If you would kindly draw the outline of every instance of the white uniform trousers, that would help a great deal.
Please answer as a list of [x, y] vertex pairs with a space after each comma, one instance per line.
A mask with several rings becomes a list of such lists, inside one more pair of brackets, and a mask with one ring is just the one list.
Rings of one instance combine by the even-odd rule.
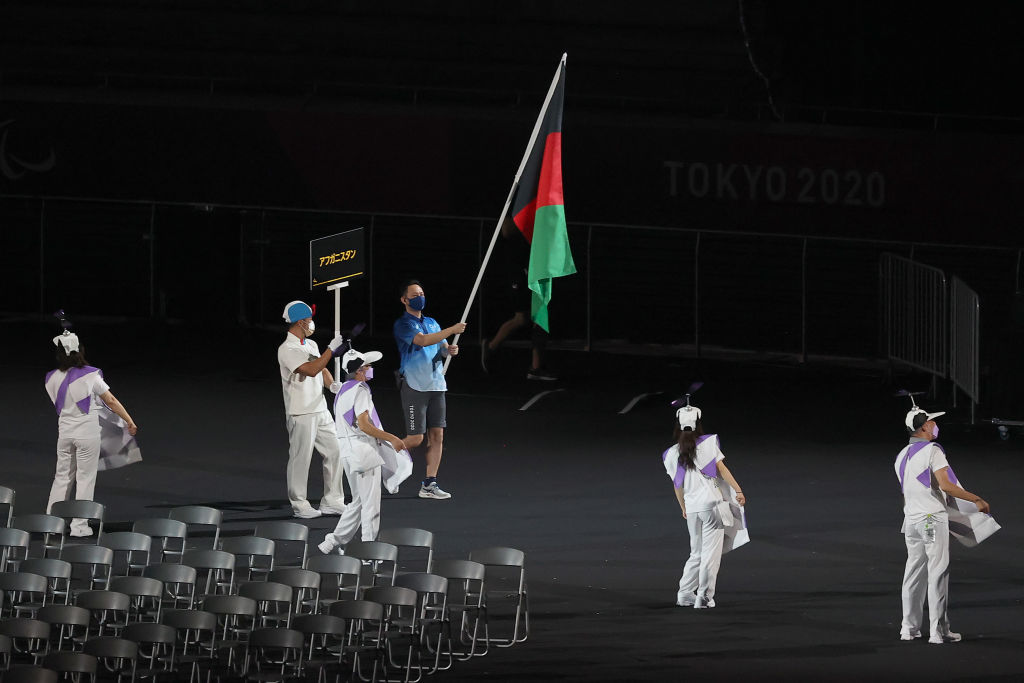
[[334, 421], [329, 411], [325, 410], [316, 413], [286, 416], [289, 439], [289, 458], [287, 468], [287, 481], [288, 497], [294, 512], [308, 511], [312, 507], [307, 499], [307, 482], [314, 446], [323, 458], [323, 468], [324, 494], [320, 504], [340, 509], [344, 508], [344, 497], [341, 479], [342, 469], [340, 462], [340, 453]]
[[[71, 483], [75, 482], [75, 498], [81, 500], [93, 500], [97, 471], [98, 459], [100, 452], [100, 437], [85, 439], [70, 437], [59, 437], [57, 443], [57, 460], [54, 480], [51, 489], [47, 506], [48, 514], [54, 502], [69, 500]], [[89, 526], [86, 519], [73, 519], [71, 525], [71, 530], [75, 532], [83, 531]]]
[[722, 556], [724, 536], [724, 526], [716, 508], [701, 512], [689, 512], [686, 520], [690, 538], [690, 556], [685, 564], [682, 576], [679, 582], [678, 599], [687, 600], [696, 592], [698, 597], [710, 599], [714, 597], [717, 578]]
[[926, 519], [913, 523], [905, 521], [905, 539], [908, 555], [902, 587], [902, 598], [903, 616], [901, 632], [916, 635], [920, 630], [923, 618], [923, 607], [926, 591], [930, 623], [930, 636], [942, 636], [949, 632], [947, 612], [949, 567], [949, 530], [947, 513], [943, 512], [931, 515], [933, 527], [933, 541], [925, 531]]
[[341, 515], [334, 531], [325, 537], [335, 548], [348, 544], [354, 537], [357, 531], [361, 529], [361, 541], [372, 541], [376, 539], [380, 525], [381, 499], [381, 470], [379, 466], [359, 473], [353, 472], [351, 468], [352, 458], [342, 458], [345, 473], [351, 489], [352, 499]]

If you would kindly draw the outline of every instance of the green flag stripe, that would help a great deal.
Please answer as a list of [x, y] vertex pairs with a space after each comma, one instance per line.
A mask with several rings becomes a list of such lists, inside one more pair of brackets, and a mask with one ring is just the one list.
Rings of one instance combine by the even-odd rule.
[[547, 205], [537, 209], [534, 219], [534, 228], [528, 272], [528, 284], [533, 293], [532, 302], [532, 315], [533, 321], [549, 332], [547, 306], [551, 299], [551, 279], [575, 273], [576, 271], [569, 245], [563, 205]]

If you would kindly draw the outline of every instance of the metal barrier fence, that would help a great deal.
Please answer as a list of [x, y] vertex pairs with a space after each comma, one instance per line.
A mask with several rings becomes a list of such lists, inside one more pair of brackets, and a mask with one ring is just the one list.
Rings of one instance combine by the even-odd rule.
[[[950, 355], [949, 376], [953, 383], [967, 394], [971, 402], [971, 422], [974, 423], [974, 407], [980, 400], [980, 350], [979, 346], [980, 326], [980, 299], [977, 293], [969, 287], [959, 278], [953, 276], [950, 282]], [[953, 400], [956, 405], [956, 391], [954, 387]]]
[[880, 260], [880, 284], [885, 358], [901, 362], [939, 377], [947, 376], [947, 348], [946, 277], [940, 269], [891, 254], [883, 254]]
[[[278, 326], [283, 303], [301, 297], [328, 306], [328, 294], [308, 293], [308, 240], [359, 226], [367, 227], [369, 275], [344, 291], [342, 313], [348, 323], [366, 320], [372, 334], [386, 335], [400, 311], [398, 285], [411, 276], [423, 280], [430, 299], [431, 314], [446, 325], [460, 315], [496, 219], [198, 204], [0, 195], [0, 263], [6, 282], [0, 290], [0, 311], [44, 314], [61, 307], [80, 315], [143, 317], [209, 323], [211, 315], [231, 324]], [[637, 350], [691, 357], [725, 349], [777, 353], [802, 361], [810, 355], [877, 358], [881, 328], [875, 284], [882, 253], [896, 251], [954, 270], [972, 282], [986, 301], [1013, 296], [1017, 286], [1019, 251], [1009, 249], [725, 231], [571, 222], [568, 234], [579, 274], [555, 281], [551, 312], [553, 343], [571, 350]], [[510, 315], [505, 270], [499, 253], [490, 266], [469, 324], [468, 341], [488, 336]], [[904, 328], [888, 355], [945, 376], [947, 334], [933, 339], [931, 328]], [[892, 320], [919, 321], [919, 298], [889, 295]], [[940, 313], [921, 311], [930, 322]]]

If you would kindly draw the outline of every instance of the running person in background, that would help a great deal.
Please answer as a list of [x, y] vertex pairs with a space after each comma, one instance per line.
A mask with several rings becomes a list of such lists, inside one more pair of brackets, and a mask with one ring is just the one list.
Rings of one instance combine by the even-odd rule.
[[359, 530], [363, 541], [375, 541], [380, 525], [381, 481], [381, 459], [378, 453], [377, 440], [387, 440], [399, 452], [406, 446], [398, 437], [383, 430], [373, 402], [368, 382], [373, 378], [372, 363], [381, 359], [382, 354], [375, 350], [364, 354], [352, 349], [343, 354], [341, 364], [347, 380], [338, 389], [334, 406], [337, 431], [343, 466], [351, 487], [352, 499], [341, 516], [333, 532], [326, 535], [324, 541], [318, 545], [319, 551], [328, 554], [348, 544]]
[[446, 425], [446, 382], [443, 370], [445, 357], [458, 355], [458, 346], [447, 344], [446, 337], [465, 332], [466, 322], [461, 322], [444, 329], [433, 319], [422, 314], [426, 296], [419, 280], [410, 280], [402, 287], [400, 300], [406, 311], [394, 324], [393, 331], [400, 358], [400, 392], [407, 435], [403, 440], [409, 450], [422, 445], [425, 433], [427, 438], [426, 463], [426, 476], [422, 482], [418, 497], [429, 499], [447, 499], [452, 496], [437, 484], [437, 474], [442, 456], [444, 432]]
[[940, 429], [933, 419], [946, 413], [928, 413], [915, 405], [906, 415], [905, 423], [911, 435], [907, 446], [901, 450], [895, 461], [895, 469], [904, 498], [904, 521], [903, 528], [908, 555], [901, 593], [903, 613], [900, 635], [902, 641], [910, 641], [920, 637], [923, 618], [923, 604], [927, 593], [930, 627], [929, 643], [960, 642], [961, 635], [950, 630], [947, 613], [948, 602], [949, 526], [947, 509], [944, 494], [974, 503], [982, 513], [989, 513], [989, 503], [951, 482], [948, 462], [941, 446], [936, 441]]
[[681, 606], [692, 606], [698, 609], [715, 607], [714, 595], [721, 559], [725, 534], [721, 505], [724, 499], [717, 480], [720, 476], [734, 491], [739, 506], [745, 505], [745, 498], [740, 487], [724, 462], [717, 435], [704, 435], [700, 409], [687, 405], [678, 410], [674, 436], [678, 442], [663, 453], [663, 463], [668, 474], [673, 480], [674, 493], [686, 520], [690, 538], [690, 553], [679, 582], [676, 605]]
[[485, 373], [489, 373], [493, 364], [494, 355], [508, 336], [525, 326], [531, 326], [531, 364], [526, 376], [531, 380], [551, 381], [559, 379], [556, 375], [547, 370], [544, 365], [547, 341], [549, 336], [548, 332], [531, 320], [532, 292], [529, 288], [527, 278], [527, 266], [529, 262], [529, 246], [513, 222], [509, 220], [502, 226], [501, 233], [504, 239], [503, 259], [504, 273], [504, 283], [507, 288], [509, 308], [513, 311], [513, 315], [501, 325], [492, 338], [483, 340], [481, 347], [481, 365]]
[[[129, 433], [135, 437], [138, 428], [119, 400], [112, 394], [100, 369], [89, 366], [84, 354], [84, 348], [77, 335], [67, 330], [52, 340], [57, 347], [57, 368], [46, 375], [45, 388], [55, 406], [58, 418], [57, 465], [47, 507], [48, 514], [54, 503], [68, 499], [72, 481], [75, 485], [75, 498], [79, 500], [93, 500], [101, 438], [101, 428], [99, 422], [99, 407], [95, 403], [95, 399], [102, 401], [109, 409], [125, 421]], [[87, 537], [93, 534], [86, 519], [72, 519], [69, 534], [74, 537]]]
[[[316, 343], [309, 338], [314, 332], [313, 309], [302, 301], [293, 301], [286, 306], [282, 317], [289, 325], [285, 341], [280, 345], [277, 355], [279, 363], [289, 441], [289, 452], [286, 473], [288, 497], [295, 517], [306, 519], [318, 517], [324, 514], [339, 515], [344, 511], [344, 494], [341, 480], [342, 472], [336, 429], [323, 395], [324, 385], [329, 386], [334, 382], [327, 366], [344, 339], [339, 335], [332, 339], [327, 350], [321, 354]], [[324, 491], [319, 510], [312, 507], [307, 498], [307, 482], [314, 446], [322, 454]]]

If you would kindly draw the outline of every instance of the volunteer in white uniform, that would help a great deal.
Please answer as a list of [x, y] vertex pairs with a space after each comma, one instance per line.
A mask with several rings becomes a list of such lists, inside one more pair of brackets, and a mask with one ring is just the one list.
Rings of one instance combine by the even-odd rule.
[[930, 627], [930, 644], [961, 641], [961, 635], [950, 630], [947, 614], [949, 549], [949, 524], [944, 494], [972, 502], [984, 513], [989, 513], [989, 505], [978, 496], [965, 490], [950, 480], [948, 463], [942, 447], [934, 442], [940, 430], [934, 419], [946, 413], [928, 413], [916, 406], [906, 415], [905, 423], [911, 434], [910, 442], [895, 459], [895, 469], [904, 497], [904, 520], [903, 529], [908, 555], [902, 587], [902, 609], [901, 640], [909, 641], [921, 637], [924, 598], [927, 592]]
[[[58, 418], [57, 461], [55, 475], [47, 506], [48, 513], [54, 503], [69, 499], [71, 483], [75, 482], [75, 498], [79, 500], [93, 500], [101, 438], [97, 398], [124, 420], [131, 435], [135, 436], [138, 428], [123, 406], [111, 392], [99, 369], [88, 365], [84, 355], [84, 348], [77, 335], [66, 330], [52, 340], [57, 347], [57, 368], [45, 377], [45, 388], [55, 406]], [[73, 519], [70, 528], [70, 535], [76, 537], [89, 537], [93, 533], [86, 519]]]
[[[278, 354], [289, 440], [289, 456], [287, 468], [287, 489], [294, 516], [305, 519], [318, 517], [323, 514], [340, 515], [344, 508], [344, 497], [341, 479], [340, 455], [334, 425], [323, 394], [325, 383], [329, 387], [334, 380], [326, 367], [343, 341], [340, 335], [332, 339], [327, 350], [321, 354], [316, 343], [309, 338], [315, 331], [312, 308], [302, 301], [292, 301], [284, 309], [284, 320], [290, 324], [285, 341], [279, 347]], [[307, 500], [307, 481], [314, 445], [323, 457], [324, 494], [318, 511]]]
[[704, 435], [701, 420], [701, 411], [696, 407], [688, 405], [677, 410], [676, 443], [662, 455], [666, 470], [673, 479], [674, 492], [688, 527], [691, 551], [679, 583], [676, 605], [692, 606], [698, 609], [715, 607], [715, 588], [722, 555], [725, 532], [722, 507], [727, 505], [717, 481], [720, 475], [733, 490], [739, 505], [745, 505], [745, 498], [736, 480], [725, 465], [717, 434]]
[[361, 541], [375, 541], [380, 526], [381, 474], [382, 459], [378, 453], [377, 440], [387, 440], [399, 452], [406, 446], [398, 437], [383, 430], [367, 383], [374, 377], [371, 364], [381, 359], [382, 354], [376, 350], [363, 354], [353, 349], [346, 352], [342, 358], [342, 366], [346, 372], [348, 380], [340, 386], [335, 399], [335, 417], [344, 470], [351, 488], [352, 498], [334, 529], [318, 547], [325, 555], [338, 550], [352, 540], [357, 531], [361, 531]]

